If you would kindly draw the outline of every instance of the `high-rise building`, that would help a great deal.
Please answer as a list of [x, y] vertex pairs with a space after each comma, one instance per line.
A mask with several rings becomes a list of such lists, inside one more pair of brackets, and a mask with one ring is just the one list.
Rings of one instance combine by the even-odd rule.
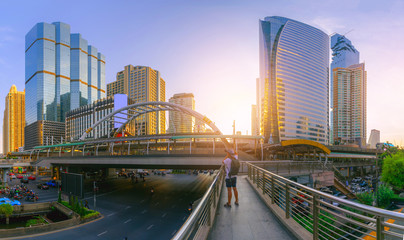
[[359, 58], [360, 54], [358, 50], [355, 49], [350, 40], [343, 35], [335, 33], [331, 37], [331, 46], [332, 54], [331, 71], [330, 94], [330, 141], [331, 144], [334, 144], [333, 135], [334, 137], [333, 130], [333, 73], [334, 68], [346, 68], [350, 66], [355, 64], [359, 64]]
[[[165, 81], [160, 77], [160, 72], [149, 67], [145, 66], [140, 66], [126, 65], [124, 70], [117, 73], [116, 80], [117, 81], [107, 84], [107, 96], [111, 96], [119, 93], [128, 95], [130, 99], [137, 103], [146, 102], [165, 101]], [[165, 121], [165, 112], [152, 112], [140, 116], [135, 119], [135, 129], [137, 135], [144, 135], [165, 134], [166, 130]]]
[[252, 105], [251, 110], [251, 134], [254, 135], [259, 135], [259, 129], [258, 114], [257, 105]]
[[261, 115], [260, 128], [261, 133], [265, 138], [265, 142], [272, 143], [278, 143], [283, 140], [296, 139], [296, 138], [312, 140], [324, 144], [328, 143], [328, 127], [329, 101], [328, 97], [329, 85], [329, 38], [327, 34], [316, 28], [300, 22], [286, 18], [274, 16], [259, 21], [260, 87], [259, 111]]
[[[44, 144], [45, 139], [55, 138], [55, 136], [47, 136], [39, 130], [31, 133], [27, 131], [36, 129], [40, 125], [49, 125], [49, 129], [56, 126], [58, 130], [64, 128], [65, 115], [68, 111], [93, 102], [101, 98], [105, 97], [105, 58], [102, 54], [98, 53], [96, 48], [87, 45], [87, 40], [83, 39], [80, 34], [70, 34], [70, 25], [60, 22], [56, 22], [51, 24], [45, 23], [38, 23], [25, 35], [25, 79], [27, 103], [26, 106], [26, 125], [27, 129], [26, 134], [25, 147], [27, 149], [34, 147], [34, 144]], [[33, 127], [28, 127], [33, 123]], [[44, 121], [39, 123], [36, 121]]]
[[8, 94], [5, 99], [5, 106], [3, 122], [3, 153], [13, 152], [17, 152], [19, 148], [24, 146], [24, 137], [25, 115], [25, 91], [17, 91], [16, 85], [12, 85]]
[[333, 68], [333, 133], [334, 142], [337, 144], [357, 144], [360, 146], [366, 146], [366, 120], [367, 122], [366, 113], [366, 84], [367, 78], [364, 63], [349, 66], [348, 68]]
[[[79, 139], [85, 131], [91, 127], [95, 123], [114, 111], [131, 104], [132, 102], [126, 94], [118, 94], [111, 96], [98, 100], [91, 104], [83, 106], [67, 112], [66, 117], [66, 139], [70, 141], [80, 140]], [[114, 137], [112, 135], [117, 128], [119, 128], [119, 124], [115, 123], [111, 121], [105, 121], [93, 129], [93, 131], [89, 132], [86, 138], [101, 138]], [[133, 129], [130, 129], [131, 125], [129, 123], [124, 130], [131, 135], [135, 134], [134, 133]], [[125, 117], [124, 115], [119, 117]]]
[[369, 139], [368, 144], [370, 148], [376, 148], [377, 143], [380, 143], [380, 131], [375, 129], [372, 129], [370, 135]]
[[[195, 119], [193, 116], [177, 111], [169, 111], [169, 124], [168, 133], [190, 133], [195, 131], [194, 126], [195, 128]], [[169, 100], [169, 102], [183, 106], [195, 111], [195, 104], [194, 95], [191, 93], [180, 93], [178, 94], [174, 94]]]

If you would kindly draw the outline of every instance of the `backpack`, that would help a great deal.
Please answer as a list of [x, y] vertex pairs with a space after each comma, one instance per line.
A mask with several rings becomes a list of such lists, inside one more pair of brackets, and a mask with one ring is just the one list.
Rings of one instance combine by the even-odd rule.
[[231, 161], [231, 167], [228, 175], [230, 176], [228, 177], [235, 176], [238, 174], [240, 166], [240, 164], [239, 160], [233, 157], [230, 157]]

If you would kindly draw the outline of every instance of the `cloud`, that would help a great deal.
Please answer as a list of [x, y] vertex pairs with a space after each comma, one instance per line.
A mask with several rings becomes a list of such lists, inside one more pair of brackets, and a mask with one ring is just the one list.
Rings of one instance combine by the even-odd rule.
[[312, 19], [309, 24], [317, 27], [324, 31], [328, 34], [331, 34], [339, 30], [343, 30], [347, 28], [346, 27], [341, 21], [342, 20], [338, 18], [328, 17], [317, 17], [313, 19]]

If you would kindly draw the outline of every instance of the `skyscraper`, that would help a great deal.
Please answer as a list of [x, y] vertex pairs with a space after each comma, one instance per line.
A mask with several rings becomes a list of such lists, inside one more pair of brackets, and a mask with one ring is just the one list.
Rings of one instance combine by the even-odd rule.
[[265, 142], [278, 143], [283, 140], [294, 139], [298, 138], [312, 140], [324, 144], [328, 143], [328, 126], [329, 102], [328, 95], [329, 87], [328, 83], [329, 77], [329, 37], [323, 31], [303, 23], [283, 17], [267, 17], [259, 22], [260, 85], [259, 111], [260, 115], [261, 133], [265, 138]]
[[258, 113], [257, 106], [258, 105], [252, 105], [251, 108], [251, 135], [259, 135]]
[[333, 70], [336, 68], [346, 68], [350, 66], [355, 64], [359, 64], [359, 58], [360, 54], [358, 50], [355, 49], [350, 40], [343, 35], [335, 33], [331, 37], [331, 44], [332, 54], [331, 71], [330, 94], [330, 143], [334, 145], [333, 135], [334, 137], [333, 130], [333, 81], [334, 83], [333, 76]]
[[25, 115], [25, 91], [17, 91], [16, 85], [12, 85], [10, 90], [5, 99], [5, 106], [3, 124], [3, 153], [14, 152], [18, 151], [18, 148], [24, 146], [24, 137]]
[[[130, 99], [137, 103], [159, 101], [165, 101], [165, 81], [160, 76], [160, 72], [149, 67], [145, 66], [140, 66], [126, 65], [124, 70], [117, 73], [116, 80], [117, 81], [107, 84], [107, 96], [111, 96], [119, 93], [128, 95]], [[166, 132], [165, 121], [165, 112], [153, 112], [142, 115], [135, 119], [135, 130], [138, 135], [144, 135], [163, 134]]]
[[370, 148], [376, 148], [377, 143], [380, 143], [380, 131], [375, 129], [372, 129], [370, 135], [368, 143]]
[[[178, 111], [170, 111], [169, 114], [169, 124], [168, 133], [189, 133], [194, 132], [195, 120], [196, 119], [192, 116]], [[169, 102], [183, 106], [193, 110], [195, 110], [195, 104], [194, 95], [191, 93], [180, 93], [178, 94], [174, 94], [174, 96], [169, 99]]]
[[[65, 116], [68, 111], [93, 102], [96, 100], [105, 96], [105, 57], [101, 54], [93, 47], [87, 45], [87, 41], [82, 38], [80, 34], [70, 34], [70, 25], [60, 22], [56, 22], [51, 24], [45, 23], [38, 23], [25, 35], [25, 79], [27, 103], [26, 106], [26, 121], [25, 148], [28, 149], [37, 145], [43, 144], [45, 138], [55, 138], [56, 136], [48, 136], [40, 129], [64, 129]], [[49, 134], [56, 134], [56, 132], [50, 131]], [[63, 131], [60, 136], [65, 136]], [[60, 141], [59, 135], [56, 141]]]
[[367, 78], [365, 68], [365, 63], [352, 65], [347, 68], [337, 68], [333, 69], [333, 116], [333, 127], [334, 141], [338, 144], [350, 144], [355, 143], [361, 146], [366, 146], [366, 120], [367, 122], [366, 113], [366, 84]]

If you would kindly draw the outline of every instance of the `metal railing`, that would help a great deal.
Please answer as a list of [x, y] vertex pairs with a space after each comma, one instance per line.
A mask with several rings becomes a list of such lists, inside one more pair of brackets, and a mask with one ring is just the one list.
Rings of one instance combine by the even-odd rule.
[[385, 210], [357, 203], [333, 196], [316, 190], [287, 179], [250, 163], [246, 163], [248, 168], [248, 177], [255, 187], [269, 203], [269, 205], [279, 208], [286, 219], [294, 219], [303, 229], [311, 233], [314, 239], [364, 239], [367, 235], [369, 239], [384, 239], [385, 236], [391, 239], [403, 239], [404, 227], [404, 214], [392, 211]]
[[192, 212], [186, 221], [178, 231], [172, 239], [172, 240], [193, 239], [206, 239], [210, 229], [213, 223], [217, 206], [220, 199], [220, 193], [222, 188], [224, 177], [224, 167], [222, 166], [219, 170], [217, 175], [199, 203]]

